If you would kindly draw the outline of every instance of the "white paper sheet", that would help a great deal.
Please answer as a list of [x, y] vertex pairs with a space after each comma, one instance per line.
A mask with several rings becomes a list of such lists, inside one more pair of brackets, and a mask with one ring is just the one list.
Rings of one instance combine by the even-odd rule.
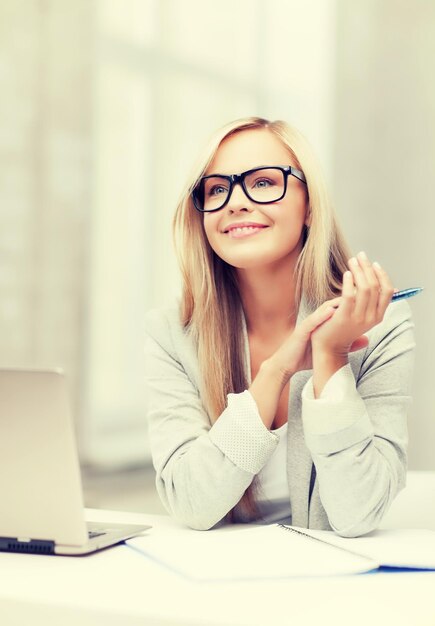
[[299, 576], [329, 576], [359, 573], [378, 568], [378, 563], [371, 559], [353, 554], [320, 541], [291, 532], [278, 525], [272, 525], [252, 528], [221, 529], [183, 533], [171, 532], [130, 539], [128, 544], [138, 550], [146, 556], [179, 573], [196, 580], [234, 580], [263, 579]]

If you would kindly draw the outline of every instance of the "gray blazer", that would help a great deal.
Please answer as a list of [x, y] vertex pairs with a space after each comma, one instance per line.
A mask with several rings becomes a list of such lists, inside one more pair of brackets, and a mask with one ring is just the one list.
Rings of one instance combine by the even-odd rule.
[[[311, 399], [307, 390], [312, 371], [302, 371], [292, 377], [289, 396], [287, 474], [293, 525], [317, 529], [332, 529], [344, 536], [358, 536], [371, 531], [378, 525], [398, 491], [406, 484], [407, 420], [414, 349], [413, 328], [409, 305], [402, 301], [389, 306], [382, 322], [370, 331], [368, 347], [350, 355], [346, 382], [352, 389], [332, 398]], [[149, 433], [158, 493], [168, 512], [181, 522], [195, 529], [208, 529], [223, 521], [227, 513], [234, 508], [235, 521], [248, 521], [238, 504], [245, 490], [272, 455], [278, 442], [277, 436], [264, 427], [251, 393], [229, 394], [227, 407], [212, 427], [201, 400], [201, 376], [193, 343], [180, 324], [178, 306], [170, 309], [150, 311], [147, 315], [146, 370]], [[249, 364], [249, 348], [245, 329], [247, 360]]]

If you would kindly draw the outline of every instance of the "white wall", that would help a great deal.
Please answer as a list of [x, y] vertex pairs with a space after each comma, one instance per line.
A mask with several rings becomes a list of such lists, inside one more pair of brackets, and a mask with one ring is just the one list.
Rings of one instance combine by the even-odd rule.
[[338, 4], [337, 52], [336, 135], [334, 186], [338, 210], [355, 251], [364, 250], [388, 270], [397, 288], [425, 286], [425, 293], [410, 301], [414, 316], [417, 344], [414, 401], [409, 422], [410, 438], [410, 467], [414, 469], [435, 469], [435, 425], [434, 376], [435, 326], [433, 321], [435, 306], [435, 266], [433, 256], [435, 245], [435, 87], [433, 62], [435, 58], [435, 3], [422, 0], [367, 0], [358, 3], [341, 0]]
[[92, 23], [87, 0], [48, 2], [36, 0], [0, 0], [0, 365], [4, 367], [63, 367], [68, 376], [74, 407], [78, 410], [78, 399], [82, 383], [81, 373], [87, 242], [90, 189], [91, 141], [91, 77]]

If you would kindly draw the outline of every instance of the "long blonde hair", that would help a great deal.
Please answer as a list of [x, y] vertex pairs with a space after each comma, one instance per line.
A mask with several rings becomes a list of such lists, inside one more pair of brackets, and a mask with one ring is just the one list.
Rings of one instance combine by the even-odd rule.
[[[316, 308], [324, 301], [340, 293], [343, 272], [347, 269], [348, 249], [337, 224], [321, 170], [308, 142], [298, 131], [283, 121], [270, 121], [256, 116], [233, 121], [216, 132], [202, 156], [194, 168], [177, 207], [173, 224], [175, 245], [182, 274], [181, 321], [187, 332], [191, 333], [196, 346], [202, 379], [201, 396], [212, 425], [226, 407], [228, 393], [239, 393], [248, 388], [243, 331], [243, 312], [234, 269], [216, 255], [209, 245], [203, 226], [203, 216], [194, 208], [191, 193], [194, 187], [206, 170], [223, 140], [236, 133], [254, 129], [267, 129], [277, 137], [288, 150], [294, 161], [294, 165], [303, 171], [307, 180], [309, 224], [296, 268], [296, 304], [299, 305], [302, 297], [310, 309]], [[242, 500], [250, 514], [254, 510], [252, 489], [248, 489]]]

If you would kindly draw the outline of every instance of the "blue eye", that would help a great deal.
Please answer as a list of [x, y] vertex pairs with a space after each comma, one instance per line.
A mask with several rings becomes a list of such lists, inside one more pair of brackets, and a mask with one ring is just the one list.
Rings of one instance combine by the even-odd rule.
[[214, 186], [208, 190], [208, 196], [218, 195], [219, 194], [225, 193], [228, 191], [227, 190], [224, 186], [220, 185], [216, 185]]
[[253, 186], [259, 188], [266, 188], [274, 184], [272, 180], [263, 178], [262, 179], [258, 179]]

